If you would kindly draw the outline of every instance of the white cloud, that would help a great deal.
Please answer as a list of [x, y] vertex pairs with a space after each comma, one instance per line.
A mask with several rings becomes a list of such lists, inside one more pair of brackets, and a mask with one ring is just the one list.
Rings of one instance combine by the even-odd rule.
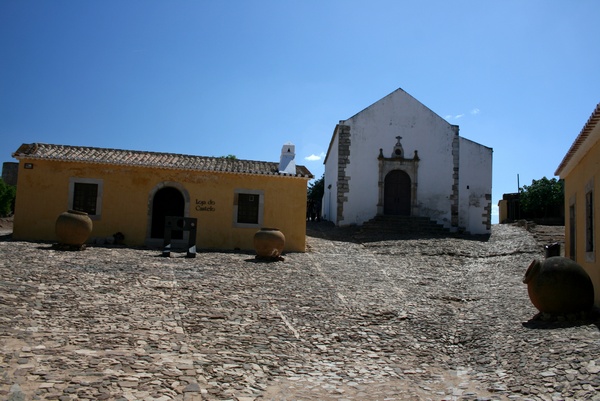
[[323, 152], [322, 151], [319, 155], [311, 154], [311, 155], [304, 158], [305, 160], [310, 161], [317, 161], [322, 159], [325, 157], [325, 153]]
[[[449, 115], [445, 115], [444, 119], [448, 120], [452, 120], [452, 119], [456, 120], [461, 118], [465, 116], [466, 114], [464, 113], [460, 113], [462, 114], [453, 115], [447, 114]], [[476, 115], [480, 113], [480, 111], [478, 108], [474, 108], [468, 112], [471, 115]]]

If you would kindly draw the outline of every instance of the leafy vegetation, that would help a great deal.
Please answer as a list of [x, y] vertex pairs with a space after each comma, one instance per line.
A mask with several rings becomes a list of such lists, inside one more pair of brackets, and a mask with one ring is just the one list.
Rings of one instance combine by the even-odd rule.
[[320, 202], [324, 194], [324, 174], [321, 178], [313, 180], [308, 186], [307, 195], [308, 199], [316, 202]]
[[12, 215], [14, 213], [14, 209], [16, 194], [16, 187], [7, 184], [0, 178], [0, 217], [4, 217]]
[[564, 182], [555, 178], [549, 179], [545, 177], [539, 180], [533, 180], [530, 186], [525, 185], [520, 190], [520, 204], [523, 211], [534, 217], [547, 217], [559, 213], [564, 204]]
[[314, 221], [321, 221], [321, 203], [324, 192], [324, 174], [320, 179], [316, 179], [309, 183], [307, 191], [307, 220]]

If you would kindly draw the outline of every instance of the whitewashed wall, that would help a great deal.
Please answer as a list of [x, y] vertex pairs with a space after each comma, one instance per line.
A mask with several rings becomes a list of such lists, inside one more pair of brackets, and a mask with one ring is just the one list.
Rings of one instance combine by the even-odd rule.
[[406, 158], [412, 158], [415, 150], [418, 150], [420, 161], [418, 172], [418, 184], [417, 195], [420, 215], [428, 216], [448, 226], [450, 225], [450, 211], [449, 200], [452, 193], [452, 176], [453, 168], [452, 141], [455, 135], [453, 127], [404, 91], [399, 89], [342, 123], [351, 126], [351, 147], [350, 151], [351, 163], [347, 166], [346, 175], [350, 176], [349, 184], [350, 192], [348, 201], [344, 206], [344, 219], [337, 222], [339, 225], [360, 224], [374, 217], [377, 211], [378, 195], [378, 151], [382, 147], [385, 157], [390, 157], [396, 142], [396, 136], [403, 136], [401, 141]]
[[[344, 203], [342, 219], [338, 219], [337, 212], [339, 169], [339, 136], [334, 133], [325, 163], [325, 193], [323, 201], [323, 216], [340, 226], [364, 223], [376, 216], [379, 197], [379, 172], [378, 157], [380, 147], [385, 157], [391, 157], [398, 136], [402, 137], [401, 142], [406, 158], [412, 158], [416, 149], [419, 156], [417, 199], [417, 215], [428, 217], [450, 229], [452, 222], [453, 184], [459, 184], [459, 226], [475, 233], [481, 233], [482, 210], [485, 206], [479, 197], [491, 194], [491, 149], [459, 137], [458, 127], [450, 124], [403, 90], [399, 89], [339, 124], [349, 125], [351, 138], [350, 151], [350, 162], [345, 169], [349, 187], [348, 200]], [[469, 192], [463, 190], [458, 180], [474, 181]], [[455, 163], [459, 163], [459, 172], [466, 175], [456, 180], [453, 176]], [[464, 149], [459, 148], [464, 142]]]
[[464, 138], [460, 138], [459, 192], [459, 226], [465, 228], [470, 234], [488, 234], [490, 231], [485, 222], [485, 215], [490, 213], [492, 188], [492, 149]]

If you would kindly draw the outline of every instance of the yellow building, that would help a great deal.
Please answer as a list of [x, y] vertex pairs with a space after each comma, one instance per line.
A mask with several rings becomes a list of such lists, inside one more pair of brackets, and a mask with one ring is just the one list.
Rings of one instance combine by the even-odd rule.
[[[165, 215], [196, 218], [198, 224], [196, 246], [200, 249], [253, 249], [253, 235], [260, 227], [272, 227], [280, 229], [286, 237], [285, 251], [305, 251], [306, 207], [307, 182], [313, 177], [305, 166], [296, 166], [294, 158], [294, 145], [285, 143], [279, 163], [162, 153], [33, 143], [21, 145], [13, 155], [19, 162], [19, 166], [13, 237], [18, 240], [40, 240], [55, 241], [55, 223], [59, 214], [70, 209], [88, 212], [93, 222], [93, 230], [89, 241], [99, 243], [117, 233], [123, 233], [125, 245], [137, 246], [162, 247]], [[174, 240], [174, 246], [186, 244], [187, 233], [179, 234], [179, 243]]]
[[585, 268], [594, 283], [596, 305], [600, 305], [600, 262], [598, 258], [598, 249], [600, 245], [600, 234], [594, 229], [600, 225], [600, 202], [596, 199], [600, 192], [600, 105], [599, 103], [561, 162], [555, 173], [564, 180], [565, 200], [565, 256], [574, 260]]

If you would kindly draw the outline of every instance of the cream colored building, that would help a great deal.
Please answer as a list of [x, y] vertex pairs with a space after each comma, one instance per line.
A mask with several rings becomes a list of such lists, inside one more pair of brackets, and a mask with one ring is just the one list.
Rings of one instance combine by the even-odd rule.
[[600, 194], [600, 103], [599, 103], [561, 162], [555, 173], [564, 180], [565, 200], [565, 256], [574, 260], [585, 268], [594, 283], [596, 305], [600, 305], [600, 261], [598, 257], [598, 249], [600, 245], [600, 237], [597, 229], [600, 224], [600, 203], [597, 198]]
[[[19, 167], [13, 237], [18, 240], [56, 240], [54, 228], [58, 215], [69, 209], [86, 211], [93, 220], [92, 242], [123, 233], [125, 245], [161, 247], [164, 236], [164, 216], [175, 216], [197, 218], [198, 225], [196, 246], [200, 249], [230, 249], [251, 250], [253, 246], [253, 235], [261, 227], [279, 228], [286, 236], [285, 251], [305, 251], [305, 215], [307, 183], [314, 176], [303, 166], [296, 166], [294, 156], [294, 144], [284, 144], [279, 163], [151, 152], [32, 143], [22, 145], [13, 155], [19, 162]], [[185, 232], [178, 245], [186, 244]]]

